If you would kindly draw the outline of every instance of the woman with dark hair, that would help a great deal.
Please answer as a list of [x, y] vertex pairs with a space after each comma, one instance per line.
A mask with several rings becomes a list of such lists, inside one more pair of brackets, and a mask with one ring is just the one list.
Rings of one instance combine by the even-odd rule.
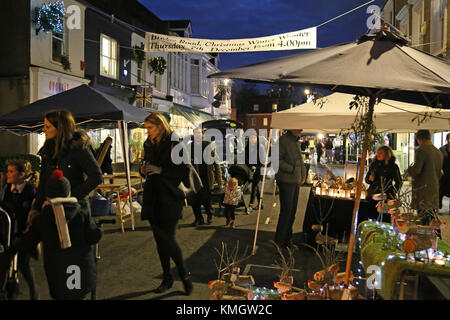
[[366, 175], [365, 179], [366, 183], [370, 185], [367, 191], [371, 198], [373, 194], [381, 193], [383, 187], [385, 193], [389, 199], [392, 199], [402, 186], [402, 181], [399, 168], [395, 162], [395, 157], [392, 150], [389, 146], [384, 145], [379, 147]]
[[193, 289], [192, 281], [184, 263], [181, 249], [175, 238], [178, 222], [182, 217], [183, 200], [177, 192], [177, 187], [187, 178], [189, 171], [188, 166], [181, 164], [177, 165], [173, 163], [171, 156], [172, 149], [178, 143], [171, 141], [172, 130], [165, 117], [159, 113], [153, 113], [145, 119], [144, 124], [148, 134], [148, 138], [144, 143], [144, 163], [140, 169], [141, 175], [145, 177], [143, 204], [141, 216], [143, 220], [149, 220], [154, 236], [163, 272], [163, 281], [154, 292], [161, 293], [171, 288], [174, 281], [170, 269], [170, 258], [175, 262], [179, 275], [183, 283], [186, 295], [190, 295]]
[[94, 190], [96, 186], [102, 182], [102, 172], [97, 162], [89, 148], [89, 136], [82, 130], [76, 128], [75, 122], [71, 113], [65, 110], [55, 110], [47, 113], [44, 118], [44, 123], [43, 130], [46, 139], [44, 145], [38, 152], [42, 159], [41, 164], [40, 182], [37, 191], [36, 199], [27, 221], [30, 223], [34, 216], [40, 212], [46, 196], [44, 187], [53, 170], [58, 169], [62, 170], [65, 176], [70, 181], [71, 187], [71, 195], [77, 199], [82, 208], [87, 210], [86, 212], [90, 214], [90, 208], [88, 198], [89, 193]]

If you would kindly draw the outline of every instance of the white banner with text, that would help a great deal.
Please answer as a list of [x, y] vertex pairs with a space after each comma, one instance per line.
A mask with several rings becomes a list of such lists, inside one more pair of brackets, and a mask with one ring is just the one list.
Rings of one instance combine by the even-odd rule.
[[158, 34], [149, 32], [146, 33], [145, 51], [150, 52], [193, 52], [216, 53], [250, 52], [257, 51], [291, 50], [300, 49], [315, 49], [317, 41], [317, 32], [316, 27], [265, 37], [243, 39], [219, 40], [188, 38]]

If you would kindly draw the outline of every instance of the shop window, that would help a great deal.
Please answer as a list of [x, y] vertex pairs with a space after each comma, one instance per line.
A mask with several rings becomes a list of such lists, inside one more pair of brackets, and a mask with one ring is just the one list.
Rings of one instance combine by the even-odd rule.
[[117, 41], [105, 35], [101, 35], [100, 56], [100, 75], [104, 76], [117, 79], [118, 75], [118, 48]]

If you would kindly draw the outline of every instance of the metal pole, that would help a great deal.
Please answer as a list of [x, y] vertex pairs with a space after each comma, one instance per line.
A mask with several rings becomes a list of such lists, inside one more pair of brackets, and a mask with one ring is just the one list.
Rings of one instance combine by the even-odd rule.
[[121, 136], [122, 148], [124, 160], [124, 164], [127, 182], [129, 201], [131, 218], [132, 228], [133, 232], [135, 230], [134, 221], [134, 212], [132, 202], [132, 191], [131, 184], [130, 169], [130, 165], [128, 147], [129, 146], [128, 141], [128, 133], [127, 124], [125, 121], [121, 120], [122, 121], [118, 121], [119, 131]]
[[263, 199], [265, 183], [265, 181], [267, 170], [267, 165], [270, 148], [270, 144], [272, 133], [272, 129], [270, 129], [269, 134], [269, 136], [267, 142], [267, 147], [265, 161], [264, 168], [264, 172], [263, 176], [259, 202], [258, 207], [258, 212], [256, 225], [255, 232], [253, 247], [252, 251], [252, 255], [256, 255], [256, 246], [257, 236], [259, 225], [261, 210]]
[[[346, 265], [345, 278], [344, 283], [348, 286], [349, 281], [351, 264], [353, 251], [356, 235], [360, 202], [360, 200], [364, 175], [364, 171], [367, 154], [367, 147], [365, 143], [363, 143], [363, 148], [361, 161], [359, 171], [356, 190], [352, 221], [351, 230], [348, 246], [348, 249]], [[376, 99], [375, 96], [370, 96], [368, 116], [371, 121], [371, 123], [367, 125], [365, 134], [363, 139], [368, 139], [369, 132], [371, 125], [373, 121], [373, 113]]]

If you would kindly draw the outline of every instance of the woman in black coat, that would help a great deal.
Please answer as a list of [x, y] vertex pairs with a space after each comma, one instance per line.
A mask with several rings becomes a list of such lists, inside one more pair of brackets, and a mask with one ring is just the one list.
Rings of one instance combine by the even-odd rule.
[[49, 176], [55, 168], [63, 171], [65, 177], [70, 181], [71, 187], [71, 195], [77, 198], [83, 209], [87, 209], [90, 213], [90, 208], [88, 198], [89, 193], [93, 191], [98, 184], [102, 183], [102, 173], [97, 161], [89, 148], [89, 136], [82, 130], [76, 128], [74, 118], [70, 112], [63, 110], [55, 110], [47, 113], [44, 118], [44, 124], [43, 131], [46, 137], [44, 145], [38, 152], [42, 159], [41, 163], [40, 182], [37, 191], [36, 200], [30, 213], [29, 218], [29, 222], [40, 210], [46, 198], [44, 187]]
[[377, 149], [376, 155], [371, 164], [365, 178], [366, 183], [370, 185], [367, 191], [371, 199], [374, 194], [382, 193], [382, 183], [383, 185], [385, 193], [389, 199], [394, 198], [396, 193], [399, 191], [402, 185], [402, 181], [399, 168], [395, 162], [395, 157], [390, 146], [382, 146]]
[[188, 175], [188, 166], [181, 164], [176, 166], [172, 161], [171, 152], [176, 143], [171, 141], [172, 131], [164, 116], [158, 113], [153, 113], [145, 119], [144, 124], [147, 130], [148, 138], [144, 144], [144, 158], [145, 164], [141, 167], [140, 172], [146, 179], [144, 186], [143, 206], [141, 216], [143, 220], [149, 220], [151, 225], [163, 271], [163, 280], [161, 284], [155, 291], [161, 293], [171, 288], [174, 281], [170, 269], [170, 258], [174, 261], [177, 267], [179, 275], [183, 283], [186, 295], [190, 295], [193, 288], [192, 281], [184, 263], [181, 249], [178, 244], [175, 237], [178, 221], [182, 218], [183, 199], [177, 191], [177, 187]]

